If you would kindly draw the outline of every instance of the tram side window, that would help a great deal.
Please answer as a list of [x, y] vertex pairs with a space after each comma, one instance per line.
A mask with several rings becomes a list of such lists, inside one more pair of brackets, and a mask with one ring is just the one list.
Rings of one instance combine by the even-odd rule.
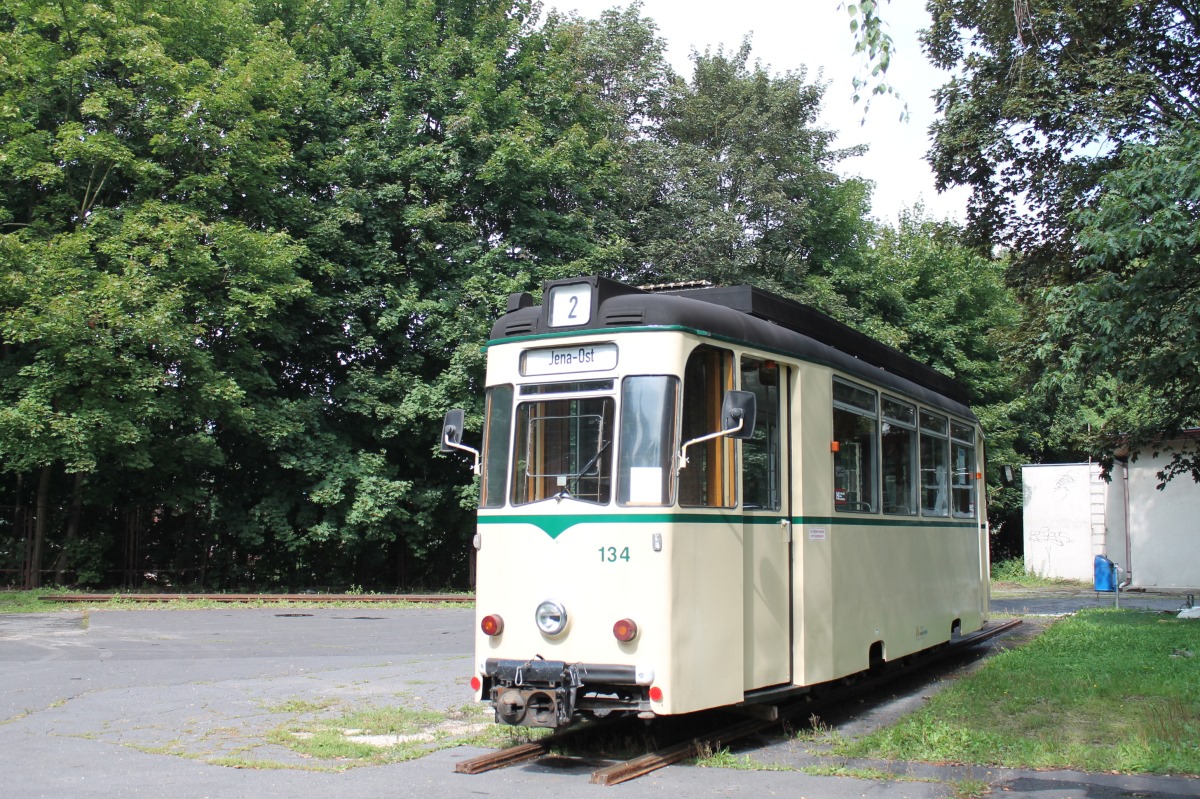
[[[733, 388], [732, 352], [702, 344], [691, 353], [685, 367], [682, 412], [681, 441], [687, 441], [721, 430], [721, 407], [725, 392]], [[681, 505], [709, 507], [732, 507], [737, 504], [734, 476], [734, 440], [726, 436], [695, 445], [688, 449], [689, 464], [679, 472], [679, 496]]]
[[509, 451], [511, 436], [511, 420], [513, 396], [513, 387], [509, 385], [488, 387], [486, 395], [484, 442], [484, 465], [481, 490], [481, 506], [489, 508], [504, 506]]
[[972, 518], [976, 515], [975, 496], [975, 452], [973, 428], [952, 420], [950, 424], [951, 444], [951, 462], [953, 466], [951, 491], [953, 516], [963, 518]]
[[949, 493], [947, 417], [921, 410], [920, 415], [921, 498], [923, 516], [949, 516]]
[[884, 396], [881, 401], [883, 422], [881, 440], [882, 445], [883, 499], [883, 510], [884, 514], [907, 515], [916, 515], [917, 469], [917, 418], [915, 406]]
[[618, 503], [625, 506], [668, 505], [672, 503], [675, 425], [679, 388], [678, 378], [663, 376], [630, 376], [621, 381], [621, 418], [618, 475]]
[[611, 473], [614, 403], [612, 397], [584, 397], [543, 400], [519, 403], [516, 417], [515, 463], [512, 501], [516, 506], [559, 496], [605, 505], [611, 498]]
[[781, 506], [780, 387], [782, 374], [787, 375], [775, 362], [745, 358], [741, 360], [741, 388], [756, 395], [756, 412], [754, 433], [751, 439], [742, 442], [743, 507], [749, 509], [778, 510]]
[[878, 508], [878, 487], [875, 463], [878, 425], [876, 393], [835, 380], [833, 386], [833, 426], [835, 446], [834, 459], [834, 474], [835, 510], [843, 512], [875, 512]]

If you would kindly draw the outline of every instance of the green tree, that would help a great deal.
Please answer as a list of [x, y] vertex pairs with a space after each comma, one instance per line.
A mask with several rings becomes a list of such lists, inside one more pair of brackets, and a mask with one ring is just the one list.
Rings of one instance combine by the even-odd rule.
[[853, 151], [833, 149], [834, 133], [816, 126], [823, 86], [806, 82], [803, 71], [774, 77], [760, 64], [749, 66], [750, 44], [745, 41], [736, 53], [693, 54], [694, 73], [690, 82], [677, 81], [663, 112], [662, 124], [649, 147], [657, 186], [637, 212], [632, 232], [636, 277], [654, 282], [705, 278], [717, 283], [750, 282], [796, 296], [814, 295], [813, 280], [829, 273], [835, 263], [856, 258], [868, 230], [865, 220], [870, 189], [861, 180], [839, 178], [833, 168]]
[[[1200, 419], [1188, 398], [1197, 391], [1189, 287], [1195, 282], [1197, 204], [1188, 198], [1190, 171], [1196, 167], [1189, 144], [1199, 115], [1193, 77], [1200, 65], [1200, 17], [1191, 3], [1168, 0], [1047, 3], [1028, 0], [1015, 3], [931, 0], [933, 24], [924, 41], [933, 63], [958, 72], [937, 94], [941, 117], [935, 124], [931, 160], [941, 185], [970, 185], [969, 225], [975, 244], [1005, 246], [1010, 257], [1009, 279], [1027, 301], [1026, 337], [1016, 345], [1031, 365], [1023, 436], [1033, 457], [1089, 454], [1110, 462], [1116, 451], [1149, 449]], [[1194, 470], [1194, 457], [1183, 452], [1162, 478]]]
[[389, 548], [397, 570], [406, 562], [410, 581], [465, 567], [473, 487], [460, 459], [436, 455], [441, 416], [448, 407], [463, 406], [478, 414], [483, 370], [482, 345], [509, 292], [538, 288], [543, 279], [573, 271], [602, 271], [621, 239], [609, 230], [620, 165], [617, 157], [627, 109], [601, 87], [604, 70], [575, 22], [556, 17], [540, 28], [533, 4], [490, 2], [384, 2], [303, 4], [291, 15], [287, 31], [313, 72], [328, 76], [327, 104], [313, 113], [314, 138], [299, 153], [317, 201], [304, 243], [331, 265], [304, 311], [305, 343], [320, 355], [304, 357], [322, 394], [323, 437], [315, 443], [309, 429], [297, 428], [281, 443], [286, 463], [306, 489], [315, 512], [290, 539], [298, 549], [335, 547], [355, 558], [377, 560], [380, 547]]
[[977, 242], [1004, 245], [1012, 251], [1013, 268], [1009, 276], [1018, 286], [1031, 288], [1062, 276], [1074, 261], [1075, 212], [1093, 201], [1100, 178], [1124, 162], [1126, 146], [1155, 139], [1181, 120], [1195, 119], [1198, 108], [1193, 79], [1200, 69], [1200, 16], [1190, 0], [1089, 0], [1085, 2], [930, 0], [932, 25], [923, 38], [927, 54], [935, 65], [956, 73], [936, 94], [940, 117], [932, 126], [934, 141], [930, 157], [940, 188], [961, 184], [972, 188], [967, 220]]
[[1006, 261], [985, 256], [964, 242], [964, 231], [955, 223], [931, 219], [920, 206], [902, 211], [897, 228], [881, 227], [874, 234], [862, 266], [838, 269], [833, 279], [837, 291], [851, 309], [848, 319], [864, 332], [956, 379], [968, 390], [973, 405], [983, 406], [1009, 399], [1014, 391], [1010, 373], [1000, 365], [1004, 344], [1003, 335], [1020, 321], [1019, 308], [1004, 281]]
[[39, 580], [54, 472], [86, 477], [106, 468], [151, 469], [170, 448], [195, 458], [188, 468], [198, 469], [221, 460], [218, 438], [224, 428], [253, 431], [257, 423], [246, 393], [266, 379], [263, 363], [246, 344], [271, 330], [279, 313], [309, 289], [296, 270], [306, 250], [287, 234], [269, 226], [267, 209], [286, 195], [287, 137], [303, 78], [298, 64], [272, 31], [252, 26], [237, 3], [179, 3], [166, 14], [123, 0], [94, 4], [67, 0], [59, 4], [11, 3], [0, 16], [2, 47], [0, 118], [0, 252], [5, 260], [0, 295], [0, 395], [0, 464], [11, 475], [37, 474], [37, 528], [32, 579]]
[[198, 565], [210, 581], [347, 582], [369, 575], [427, 579], [463, 571], [473, 487], [460, 462], [435, 455], [440, 416], [452, 404], [477, 408], [486, 334], [506, 295], [565, 272], [610, 270], [627, 249], [620, 182], [633, 124], [654, 118], [655, 104], [635, 94], [640, 83], [668, 84], [660, 41], [636, 14], [611, 14], [595, 25], [557, 16], [540, 26], [534, 4], [468, 0], [182, 1], [151, 7], [129, 0], [14, 4], [0, 12], [4, 51], [0, 132], [4, 274], [0, 289], [4, 413], [0, 415], [2, 467], [26, 493], [37, 488], [40, 524], [52, 517], [65, 474], [88, 476], [71, 484], [94, 508], [149, 506], [154, 522], [144, 537], [161, 560]]
[[[901, 100], [901, 93], [887, 81], [887, 74], [894, 51], [894, 43], [887, 29], [886, 22], [880, 14], [880, 3], [875, 0], [861, 0], [856, 3], [839, 2], [839, 8], [846, 9], [850, 17], [849, 27], [854, 41], [854, 53], [861, 56], [865, 68], [870, 70], [865, 78], [861, 73], [853, 78], [854, 102], [862, 101], [864, 92], [869, 91], [864, 107], [864, 115], [869, 112], [871, 98], [881, 95], [889, 95]], [[900, 121], [909, 121], [906, 103], [900, 115]]]
[[[1090, 432], [1082, 442], [1093, 453], [1110, 460], [1114, 452], [1156, 450], [1160, 442], [1200, 420], [1200, 265], [1200, 128], [1191, 124], [1177, 127], [1157, 143], [1129, 147], [1121, 167], [1103, 177], [1097, 203], [1077, 213], [1079, 259], [1074, 270], [1075, 282], [1051, 288], [1041, 295], [1047, 325], [1036, 352], [1045, 369], [1040, 385], [1087, 412], [1066, 417]], [[1185, 444], [1159, 478], [1164, 481], [1184, 472], [1200, 482], [1200, 452]]]
[[[555, 14], [541, 22], [536, 4], [474, 0], [180, 0], [149, 6], [136, 0], [66, 0], [53, 6], [14, 1], [0, 11], [0, 471], [21, 505], [34, 497], [41, 564], [63, 575], [83, 557], [103, 557], [131, 574], [150, 564], [213, 585], [442, 584], [464, 578], [475, 489], [461, 459], [436, 454], [441, 415], [451, 405], [479, 415], [485, 339], [508, 294], [566, 274], [597, 273], [629, 279], [705, 278], [767, 285], [878, 331], [990, 395], [976, 323], [994, 318], [983, 294], [962, 297], [962, 273], [992, 267], [960, 256], [951, 237], [918, 220], [894, 241], [882, 233], [871, 256], [866, 183], [836, 177], [834, 135], [815, 124], [823, 87], [747, 65], [750, 51], [698, 55], [690, 82], [671, 74], [653, 24], [636, 5], [592, 21]], [[912, 327], [920, 314], [936, 316], [946, 329]], [[948, 298], [921, 308], [922, 292], [944, 290]]]

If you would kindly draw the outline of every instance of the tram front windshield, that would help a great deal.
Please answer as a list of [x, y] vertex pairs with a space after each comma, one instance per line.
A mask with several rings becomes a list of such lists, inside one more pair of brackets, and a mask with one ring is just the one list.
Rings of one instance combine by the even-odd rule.
[[611, 396], [547, 399], [519, 403], [517, 410], [516, 423], [514, 505], [534, 502], [552, 497], [568, 497], [606, 505], [611, 497], [611, 458], [615, 404]]
[[[523, 505], [550, 499], [568, 499], [603, 505], [611, 503], [616, 473], [617, 498], [620, 505], [666, 505], [673, 501], [672, 459], [679, 379], [668, 376], [630, 376], [620, 382], [621, 417], [618, 434], [617, 404], [612, 381], [520, 386], [513, 420], [511, 494], [512, 505]], [[507, 402], [497, 394], [512, 391], [507, 386], [489, 389], [489, 406], [500, 413], [489, 413], [486, 460], [484, 495], [485, 506], [496, 506], [491, 500], [503, 471], [499, 447], [509, 442], [499, 429]], [[605, 394], [590, 393], [599, 387], [609, 389]]]

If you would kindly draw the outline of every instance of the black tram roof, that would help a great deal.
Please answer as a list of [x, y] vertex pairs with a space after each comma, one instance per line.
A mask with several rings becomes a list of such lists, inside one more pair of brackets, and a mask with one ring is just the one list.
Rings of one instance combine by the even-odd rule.
[[574, 327], [551, 327], [543, 306], [535, 306], [529, 293], [514, 294], [509, 298], [508, 312], [494, 323], [491, 334], [492, 343], [516, 337], [575, 334], [636, 327], [680, 327], [807, 360], [825, 363], [875, 384], [886, 386], [922, 401], [973, 419], [965, 389], [951, 378], [809, 306], [752, 286], [685, 288], [651, 292], [601, 277], [585, 277], [545, 282], [544, 298], [552, 287], [585, 283], [592, 287], [592, 307], [587, 323]]

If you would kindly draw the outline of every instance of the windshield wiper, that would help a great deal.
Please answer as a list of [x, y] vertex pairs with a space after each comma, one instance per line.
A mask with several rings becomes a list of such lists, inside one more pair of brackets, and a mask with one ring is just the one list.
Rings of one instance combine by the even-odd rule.
[[[588, 471], [597, 464], [599, 460], [608, 447], [611, 441], [603, 441], [597, 451], [582, 468], [579, 473], [574, 476], [569, 488], [564, 487], [559, 496], [577, 493], [578, 483], [583, 477], [588, 476]], [[598, 471], [596, 476], [600, 476]]]

